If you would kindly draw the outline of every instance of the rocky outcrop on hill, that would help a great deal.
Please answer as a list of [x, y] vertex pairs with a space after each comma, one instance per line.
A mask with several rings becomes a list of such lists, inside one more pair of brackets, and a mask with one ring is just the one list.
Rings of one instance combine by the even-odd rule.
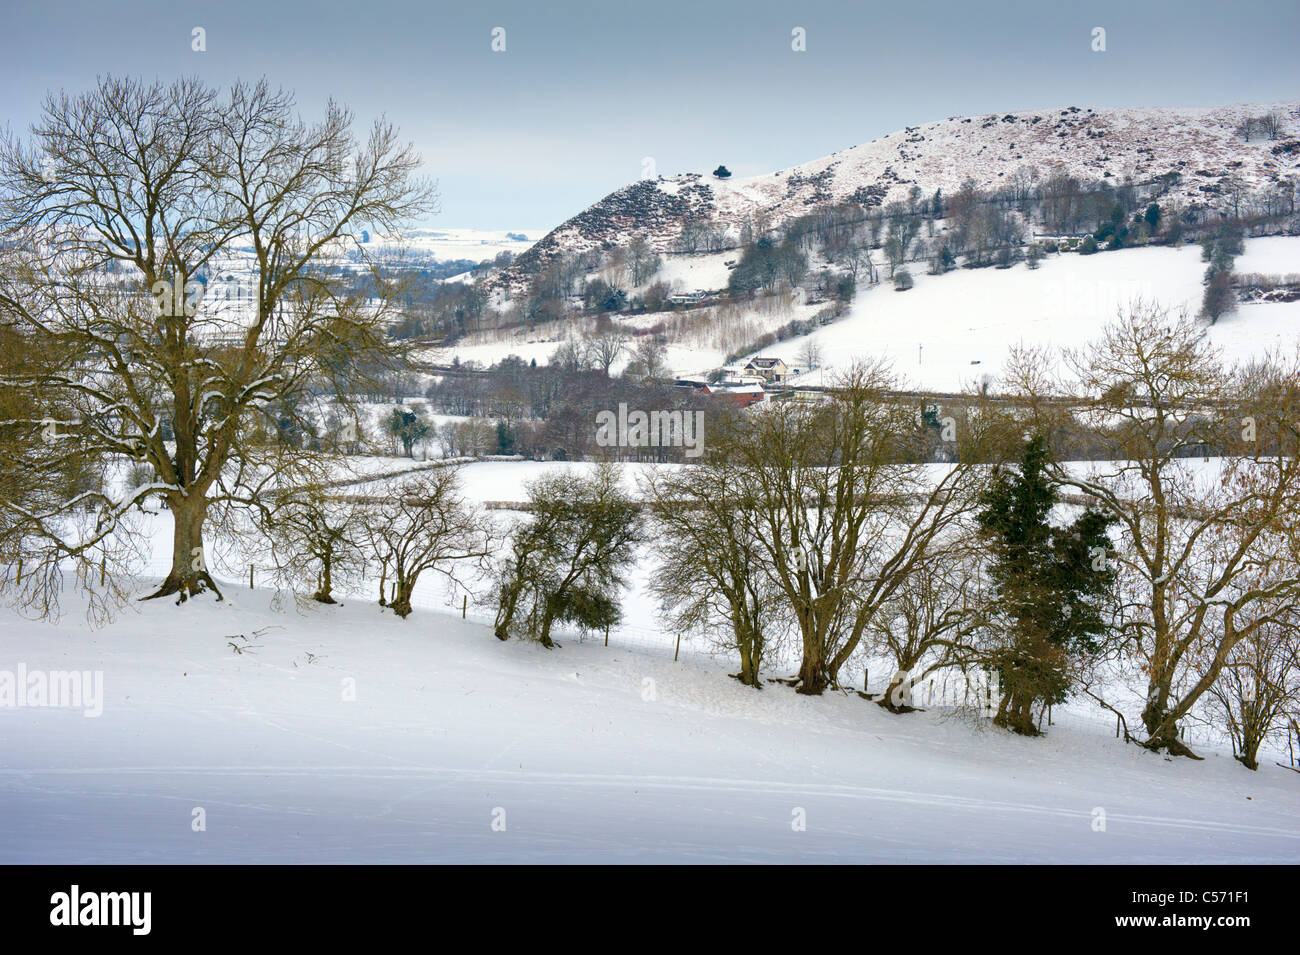
[[[558, 227], [490, 281], [503, 291], [514, 292], [557, 254], [617, 246], [642, 233], [658, 250], [669, 250], [685, 222], [705, 220], [738, 234], [744, 222], [762, 219], [774, 227], [825, 203], [853, 203], [867, 209], [905, 198], [916, 187], [927, 197], [940, 190], [949, 195], [969, 180], [982, 190], [995, 190], [1012, 182], [1033, 184], [1062, 173], [1084, 182], [1159, 183], [1163, 201], [1208, 208], [1218, 207], [1242, 189], [1255, 190], [1300, 177], [1300, 103], [1276, 103], [1201, 109], [1097, 109], [1076, 107], [953, 118], [912, 127], [796, 167], [750, 178], [710, 179], [696, 173], [638, 181], [611, 194]], [[1282, 121], [1275, 139], [1241, 134], [1250, 118], [1273, 113]]]

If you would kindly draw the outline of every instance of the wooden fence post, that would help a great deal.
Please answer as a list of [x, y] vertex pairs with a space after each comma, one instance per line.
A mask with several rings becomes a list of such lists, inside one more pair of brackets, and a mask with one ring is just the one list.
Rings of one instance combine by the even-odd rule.
[[681, 635], [679, 631], [676, 638], [676, 647], [674, 655], [674, 662], [677, 662], [680, 649], [680, 643]]
[[249, 586], [250, 590], [255, 589], [254, 576], [254, 565], [250, 563], [249, 568]]
[[463, 595], [462, 610], [462, 619], [467, 619], [467, 594]]

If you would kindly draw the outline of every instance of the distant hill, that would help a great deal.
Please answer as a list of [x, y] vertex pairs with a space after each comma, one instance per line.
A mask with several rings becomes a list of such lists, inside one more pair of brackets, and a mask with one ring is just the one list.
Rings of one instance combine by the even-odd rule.
[[[686, 222], [706, 222], [738, 234], [744, 222], [764, 219], [772, 227], [826, 203], [853, 203], [868, 209], [906, 198], [915, 187], [927, 198], [938, 189], [949, 195], [969, 179], [984, 192], [1017, 182], [1031, 187], [1061, 173], [1086, 182], [1157, 184], [1163, 201], [1189, 206], [1215, 207], [1233, 179], [1249, 190], [1300, 175], [1300, 102], [1237, 105], [1203, 109], [1143, 108], [1098, 109], [1074, 107], [951, 118], [905, 129], [797, 166], [757, 177], [720, 179], [704, 172], [638, 181], [623, 187], [564, 222], [517, 257], [512, 267], [493, 276], [491, 284], [510, 294], [555, 255], [620, 245], [643, 233], [657, 250], [669, 250]], [[1242, 129], [1248, 120], [1273, 115], [1275, 129]]]

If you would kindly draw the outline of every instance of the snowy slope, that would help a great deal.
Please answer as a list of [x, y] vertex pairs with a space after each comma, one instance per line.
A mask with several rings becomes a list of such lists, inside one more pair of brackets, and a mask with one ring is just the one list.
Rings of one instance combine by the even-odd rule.
[[[1119, 311], [1140, 300], [1195, 315], [1200, 309], [1204, 268], [1199, 247], [1152, 247], [1091, 255], [1065, 254], [1048, 257], [1036, 271], [1021, 264], [1007, 270], [959, 270], [937, 277], [914, 270], [915, 288], [897, 293], [887, 282], [858, 294], [847, 317], [808, 336], [821, 345], [825, 367], [802, 377], [799, 382], [817, 384], [854, 360], [881, 357], [891, 360], [896, 371], [922, 388], [953, 392], [990, 374], [996, 379], [1012, 345], [1076, 347], [1095, 339]], [[1212, 344], [1222, 349], [1228, 361], [1242, 361], [1270, 350], [1294, 351], [1300, 343], [1300, 303], [1243, 304], [1206, 331]], [[1280, 274], [1300, 272], [1300, 237], [1249, 239], [1236, 270]], [[796, 338], [764, 351], [792, 361], [803, 347], [805, 338]]]
[[[905, 129], [791, 168], [753, 177], [723, 180], [696, 173], [642, 180], [616, 191], [554, 229], [521, 257], [519, 269], [493, 280], [512, 288], [522, 283], [523, 272], [557, 254], [625, 243], [633, 234], [645, 234], [659, 249], [667, 249], [687, 218], [704, 219], [738, 230], [744, 219], [765, 216], [773, 227], [827, 202], [851, 202], [868, 208], [903, 199], [916, 186], [927, 200], [938, 188], [949, 195], [969, 179], [982, 191], [1000, 188], [1022, 175], [1028, 182], [1061, 173], [1086, 181], [1147, 183], [1172, 173], [1180, 177], [1161, 201], [1210, 208], [1229, 176], [1254, 189], [1300, 170], [1300, 102], [1243, 104], [1211, 108], [1064, 108], [951, 118]], [[1284, 120], [1282, 139], [1242, 141], [1234, 132], [1243, 119], [1276, 110]]]
[[1253, 273], [1275, 276], [1286, 276], [1300, 273], [1300, 242], [1292, 237], [1262, 237], [1247, 241], [1244, 254], [1235, 259], [1235, 271], [1242, 274]]
[[[896, 718], [855, 697], [806, 698], [776, 685], [756, 694], [726, 677], [723, 666], [565, 640], [562, 650], [495, 641], [484, 626], [429, 613], [401, 621], [361, 602], [301, 615], [270, 612], [266, 593], [233, 590], [225, 605], [148, 603], [104, 631], [91, 632], [71, 617], [55, 627], [0, 616], [0, 668], [95, 669], [104, 671], [104, 715], [89, 719], [70, 709], [0, 708], [0, 862], [577, 861], [1300, 862], [1300, 784], [1294, 774], [1270, 765], [1253, 775], [1221, 753], [1201, 763], [1170, 761], [1089, 731], [1054, 728], [1045, 739], [1023, 740], [932, 711]], [[244, 633], [254, 648], [237, 655], [226, 644]], [[191, 830], [196, 807], [205, 812], [206, 831]], [[354, 680], [356, 701], [343, 700], [344, 679]], [[504, 810], [505, 831], [492, 830], [493, 813]], [[791, 827], [802, 809], [807, 831]]]
[[[898, 373], [918, 387], [953, 392], [990, 374], [995, 378], [1014, 345], [1079, 346], [1096, 337], [1117, 312], [1138, 301], [1154, 302], [1173, 311], [1199, 312], [1205, 268], [1198, 245], [1179, 248], [1160, 246], [1084, 255], [1069, 252], [1048, 256], [1035, 271], [1020, 263], [1009, 269], [958, 270], [931, 277], [920, 264], [911, 268], [916, 287], [896, 293], [886, 278], [876, 287], [861, 285], [847, 315], [807, 336], [791, 339], [762, 350], [796, 364], [808, 337], [822, 346], [822, 367], [796, 380], [803, 384], [830, 383], [836, 371], [857, 360], [888, 359]], [[1243, 304], [1207, 331], [1212, 343], [1223, 348], [1228, 360], [1243, 360], [1271, 349], [1293, 350], [1300, 342], [1300, 303]], [[485, 343], [464, 342], [430, 353], [437, 362], [475, 361], [488, 365], [512, 354], [544, 364], [559, 345], [559, 337], [521, 330], [494, 334], [501, 339]], [[1275, 275], [1300, 274], [1300, 236], [1247, 239], [1245, 253], [1236, 260], [1236, 272]], [[693, 339], [668, 344], [667, 364], [676, 375], [701, 374], [719, 366], [730, 347]], [[687, 267], [691, 257], [668, 257], [664, 273], [688, 288], [713, 288], [725, 286], [725, 267], [713, 275], [724, 255], [701, 257], [697, 271]], [[767, 315], [752, 314], [753, 337], [798, 318], [809, 319], [820, 306], [796, 306]], [[673, 313], [659, 313], [618, 320], [623, 328], [671, 322]]]

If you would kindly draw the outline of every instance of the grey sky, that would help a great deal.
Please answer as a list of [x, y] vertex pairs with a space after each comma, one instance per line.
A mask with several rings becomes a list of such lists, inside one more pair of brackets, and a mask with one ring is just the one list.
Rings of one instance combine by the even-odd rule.
[[[898, 129], [953, 115], [1070, 105], [1196, 106], [1300, 97], [1300, 4], [1293, 0], [1222, 3], [1197, 0], [1061, 3], [1050, 0], [990, 3], [908, 0], [891, 3], [773, 2], [506, 2], [450, 5], [436, 0], [367, 0], [348, 4], [269, 0], [80, 2], [5, 0], [0, 22], [0, 115], [19, 128], [32, 122], [45, 89], [81, 90], [103, 72], [169, 78], [194, 73], [214, 83], [261, 76], [295, 91], [309, 116], [331, 95], [354, 109], [363, 122], [385, 111], [416, 144], [441, 186], [443, 211], [430, 225], [493, 229], [550, 227], [638, 175], [648, 155], [660, 173], [710, 170], [721, 161], [741, 176], [793, 165]], [[1090, 32], [1098, 25], [1107, 30], [1107, 52], [1093, 53]], [[191, 51], [191, 29], [206, 29], [207, 52]], [[791, 51], [791, 29], [806, 29], [807, 52]], [[506, 52], [491, 51], [491, 29], [506, 29]]]

